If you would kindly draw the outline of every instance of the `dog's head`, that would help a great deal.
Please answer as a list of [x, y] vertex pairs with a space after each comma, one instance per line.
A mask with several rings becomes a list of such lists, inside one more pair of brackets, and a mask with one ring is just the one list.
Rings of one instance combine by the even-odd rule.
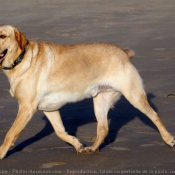
[[11, 26], [7, 25], [2, 25], [4, 26], [0, 26], [0, 68], [7, 67], [11, 67], [13, 64], [15, 60], [19, 55], [24, 48], [27, 41], [27, 40], [23, 33], [19, 31], [15, 28]]

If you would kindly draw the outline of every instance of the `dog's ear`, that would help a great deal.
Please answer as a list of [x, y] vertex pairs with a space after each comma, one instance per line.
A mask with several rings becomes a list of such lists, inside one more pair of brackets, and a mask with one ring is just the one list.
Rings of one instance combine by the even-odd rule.
[[16, 39], [21, 50], [23, 50], [25, 46], [25, 45], [27, 42], [27, 40], [24, 34], [15, 28], [14, 30], [15, 36]]

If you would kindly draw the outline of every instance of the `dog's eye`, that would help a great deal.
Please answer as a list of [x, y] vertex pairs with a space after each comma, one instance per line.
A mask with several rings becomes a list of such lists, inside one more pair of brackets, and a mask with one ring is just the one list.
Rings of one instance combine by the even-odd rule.
[[2, 39], [6, 38], [6, 36], [4, 35], [0, 35], [1, 40]]

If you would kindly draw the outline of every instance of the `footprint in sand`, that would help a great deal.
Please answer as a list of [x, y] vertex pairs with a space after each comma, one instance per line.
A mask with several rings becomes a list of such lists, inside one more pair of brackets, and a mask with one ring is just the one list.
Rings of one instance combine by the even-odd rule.
[[116, 146], [112, 147], [109, 148], [120, 151], [129, 151], [130, 149], [126, 147], [119, 147]]
[[65, 165], [65, 162], [52, 162], [48, 163], [45, 163], [40, 166], [40, 168], [51, 168], [55, 166]]

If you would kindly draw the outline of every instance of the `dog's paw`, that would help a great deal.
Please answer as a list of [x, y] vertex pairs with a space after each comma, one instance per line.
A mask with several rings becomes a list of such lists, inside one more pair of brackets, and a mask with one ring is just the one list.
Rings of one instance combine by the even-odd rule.
[[76, 152], [79, 154], [92, 154], [99, 153], [99, 149], [95, 149], [94, 151], [91, 147], [85, 147], [84, 149], [84, 147]]
[[81, 145], [77, 150], [77, 154], [82, 154], [82, 153], [84, 150], [85, 149], [83, 145]]
[[175, 143], [175, 138], [173, 136], [172, 139], [166, 144], [168, 144], [172, 147], [174, 147]]
[[6, 153], [7, 152], [3, 152], [5, 151], [1, 148], [3, 147], [0, 147], [0, 158], [1, 160], [5, 157]]
[[172, 136], [171, 135], [169, 139], [165, 141], [169, 146], [174, 147], [175, 143], [175, 137]]

